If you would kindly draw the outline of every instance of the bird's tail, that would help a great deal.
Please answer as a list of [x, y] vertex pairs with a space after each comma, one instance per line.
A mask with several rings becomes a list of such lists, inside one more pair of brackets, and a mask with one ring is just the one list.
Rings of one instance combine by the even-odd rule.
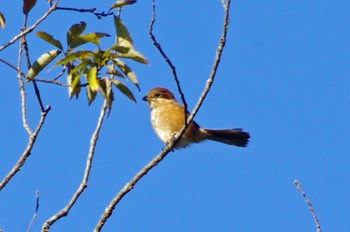
[[243, 130], [239, 128], [233, 129], [224, 129], [218, 130], [206, 129], [202, 129], [201, 127], [202, 133], [203, 131], [205, 135], [205, 139], [211, 140], [223, 143], [240, 147], [246, 147], [248, 144], [250, 136], [248, 132], [244, 132]]

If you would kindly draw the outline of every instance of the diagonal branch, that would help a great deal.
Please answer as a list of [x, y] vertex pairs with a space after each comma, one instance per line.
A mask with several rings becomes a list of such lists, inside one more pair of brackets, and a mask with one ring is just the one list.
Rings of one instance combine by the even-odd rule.
[[184, 106], [184, 108], [185, 120], [187, 117], [187, 102], [186, 102], [184, 94], [180, 86], [180, 82], [177, 75], [175, 66], [173, 64], [167, 55], [166, 55], [158, 41], [156, 39], [153, 33], [153, 27], [155, 22], [156, 16], [155, 0], [152, 0], [152, 17], [151, 22], [149, 28], [149, 35], [152, 41], [154, 46], [158, 49], [159, 52], [167, 63], [168, 64], [173, 75], [174, 80], [176, 84], [181, 99]]
[[39, 19], [30, 27], [23, 31], [19, 34], [14, 37], [9, 41], [0, 47], [0, 51], [1, 51], [12, 44], [25, 35], [31, 32], [32, 31], [43, 21], [54, 11], [55, 11], [59, 0], [56, 0], [54, 4], [47, 10], [43, 16]]
[[17, 162], [12, 169], [4, 178], [0, 183], [0, 192], [7, 184], [21, 168], [24, 164], [26, 160], [30, 155], [38, 134], [40, 131], [45, 121], [47, 115], [50, 110], [50, 106], [47, 106], [47, 108], [41, 112], [41, 116], [38, 124], [34, 132], [32, 132], [27, 121], [26, 110], [26, 94], [23, 81], [21, 76], [22, 74], [20, 71], [21, 60], [22, 54], [22, 44], [21, 42], [19, 46], [18, 63], [18, 67], [13, 67], [18, 70], [17, 78], [19, 83], [21, 99], [22, 116], [23, 126], [28, 134], [29, 138], [29, 140], [27, 146], [25, 150], [22, 154]]
[[194, 109], [188, 118], [187, 123], [183, 127], [180, 132], [176, 134], [173, 140], [163, 148], [163, 150], [136, 174], [119, 192], [112, 200], [107, 207], [104, 212], [101, 216], [99, 221], [94, 230], [96, 232], [100, 232], [105, 223], [112, 214], [115, 207], [127, 193], [129, 193], [141, 179], [144, 176], [154, 167], [161, 161], [165, 158], [168, 153], [173, 149], [179, 139], [180, 139], [186, 128], [192, 121], [195, 115], [199, 109], [206, 96], [210, 89], [213, 83], [226, 41], [227, 34], [229, 21], [229, 12], [231, 0], [227, 0], [227, 2], [224, 8], [224, 19], [221, 38], [220, 39], [212, 69], [208, 79], [207, 80], [206, 85]]
[[21, 76], [26, 77], [26, 74], [24, 73], [14, 65], [7, 61], [1, 58], [0, 57], [0, 62], [1, 62], [8, 66], [14, 70], [21, 75]]
[[73, 195], [71, 199], [65, 207], [50, 218], [46, 221], [44, 223], [42, 227], [42, 232], [48, 232], [51, 226], [57, 221], [61, 218], [67, 216], [70, 210], [74, 205], [87, 186], [91, 168], [97, 142], [100, 130], [103, 123], [103, 122], [107, 107], [107, 103], [105, 100], [101, 108], [100, 115], [95, 130], [92, 135], [90, 142], [90, 146], [89, 151], [87, 158], [86, 165], [83, 178], [78, 188], [74, 194]]
[[313, 217], [316, 227], [316, 232], [321, 232], [321, 228], [320, 223], [317, 216], [315, 211], [312, 205], [310, 200], [307, 197], [301, 186], [300, 182], [298, 180], [294, 180], [294, 182], [293, 182], [296, 186], [297, 190], [300, 192], [309, 208], [310, 211]]
[[26, 160], [30, 155], [38, 134], [40, 131], [45, 121], [47, 115], [50, 110], [50, 106], [47, 106], [47, 107], [44, 112], [41, 112], [41, 115], [40, 120], [34, 132], [29, 136], [29, 140], [27, 146], [25, 150], [22, 154], [18, 161], [12, 169], [5, 178], [1, 181], [0, 186], [0, 192], [6, 185], [21, 168], [24, 164]]

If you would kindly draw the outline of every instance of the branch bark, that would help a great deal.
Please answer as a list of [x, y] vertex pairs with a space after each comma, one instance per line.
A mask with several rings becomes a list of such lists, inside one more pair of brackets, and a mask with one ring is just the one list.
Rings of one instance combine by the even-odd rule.
[[293, 182], [296, 186], [297, 189], [301, 194], [305, 201], [308, 206], [314, 220], [316, 228], [316, 232], [321, 232], [321, 228], [320, 223], [317, 216], [315, 211], [312, 205], [310, 200], [308, 198], [303, 190], [299, 181], [298, 180], [294, 180], [294, 182]]

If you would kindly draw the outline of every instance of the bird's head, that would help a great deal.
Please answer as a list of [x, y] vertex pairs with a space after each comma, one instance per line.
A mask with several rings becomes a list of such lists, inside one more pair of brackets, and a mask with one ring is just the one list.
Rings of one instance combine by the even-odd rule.
[[158, 87], [149, 91], [147, 95], [142, 98], [142, 100], [147, 101], [147, 102], [152, 109], [156, 107], [160, 104], [163, 104], [176, 101], [173, 94], [167, 89], [159, 87]]

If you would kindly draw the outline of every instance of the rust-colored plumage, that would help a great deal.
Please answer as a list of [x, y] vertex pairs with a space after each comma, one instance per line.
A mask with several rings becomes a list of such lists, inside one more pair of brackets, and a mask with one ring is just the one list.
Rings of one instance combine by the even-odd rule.
[[[164, 143], [168, 143], [178, 131], [180, 131], [184, 124], [185, 117], [184, 112], [184, 107], [176, 101], [173, 94], [167, 89], [158, 87], [151, 90], [149, 92], [142, 100], [147, 101], [151, 109], [151, 120], [152, 126], [157, 135]], [[250, 137], [249, 133], [242, 131], [242, 129], [225, 129], [217, 130], [201, 128], [194, 120], [187, 128], [180, 140], [176, 145], [176, 148], [182, 148], [194, 143], [198, 143], [207, 140], [211, 140], [236, 146], [241, 147], [247, 146]]]

